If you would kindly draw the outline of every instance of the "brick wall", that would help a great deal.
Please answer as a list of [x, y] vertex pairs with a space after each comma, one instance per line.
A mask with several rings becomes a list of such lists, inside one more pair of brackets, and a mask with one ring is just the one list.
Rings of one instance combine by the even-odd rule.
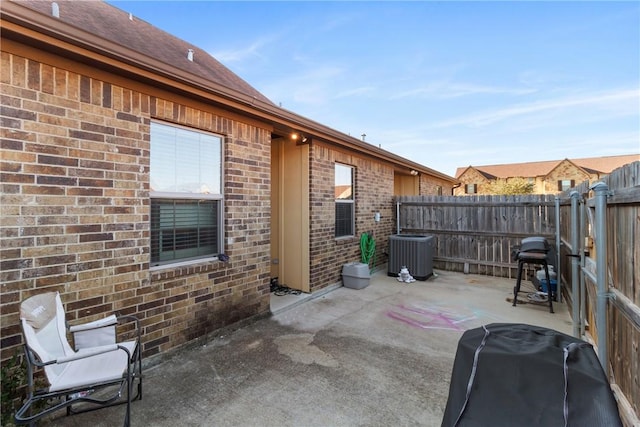
[[[360, 237], [362, 233], [372, 232], [376, 240], [375, 264], [379, 266], [387, 261], [385, 256], [388, 237], [392, 232], [394, 225], [394, 214], [392, 205], [393, 193], [393, 168], [389, 165], [341, 151], [314, 141], [310, 151], [311, 160], [310, 187], [311, 226], [310, 245], [310, 280], [312, 292], [327, 286], [341, 281], [341, 273], [343, 264], [360, 260]], [[355, 167], [355, 190], [356, 224], [355, 237], [335, 239], [334, 234], [335, 201], [334, 194], [334, 168], [336, 162]], [[375, 212], [381, 212], [381, 220], [378, 224], [374, 220]]]
[[[388, 237], [396, 232], [394, 197], [394, 169], [393, 165], [364, 156], [351, 153], [314, 141], [310, 151], [310, 228], [310, 280], [312, 292], [341, 281], [342, 266], [347, 263], [361, 260], [360, 237], [363, 233], [372, 233], [376, 241], [376, 249], [373, 265], [381, 268], [388, 262]], [[335, 201], [334, 194], [335, 166], [336, 162], [355, 167], [355, 195], [356, 229], [354, 238], [334, 238]], [[441, 186], [444, 195], [451, 194], [453, 184], [421, 173], [420, 178], [420, 195], [436, 194]], [[381, 216], [380, 222], [374, 222], [374, 216], [377, 211]]]
[[442, 180], [425, 174], [420, 174], [420, 188], [419, 195], [439, 195], [438, 192], [441, 191], [441, 195], [445, 196], [452, 195], [453, 187], [451, 182]]
[[458, 196], [467, 194], [465, 190], [466, 184], [477, 184], [477, 189], [476, 187], [477, 194], [483, 194], [483, 184], [485, 184], [489, 181], [484, 176], [474, 169], [468, 169], [458, 178], [461, 182], [461, 184], [458, 188], [454, 189], [454, 195]]
[[[2, 140], [1, 261], [2, 291], [0, 305], [2, 360], [10, 357], [21, 340], [18, 316], [19, 302], [33, 294], [48, 291], [60, 291], [66, 307], [68, 321], [92, 320], [114, 311], [138, 316], [142, 320], [144, 352], [147, 356], [167, 350], [247, 317], [269, 311], [270, 131], [225, 117], [202, 105], [138, 91], [6, 52], [2, 52], [1, 85], [2, 100], [1, 125]], [[230, 263], [213, 262], [196, 264], [174, 269], [149, 271], [149, 125], [152, 117], [220, 134], [225, 137], [225, 251], [230, 257]]]
[[[576, 185], [592, 178], [588, 173], [586, 173], [570, 161], [565, 160], [552, 170], [548, 175], [544, 177], [544, 188], [545, 194], [551, 194], [558, 193], [558, 180], [574, 180]], [[597, 179], [597, 175], [594, 174], [593, 179]]]

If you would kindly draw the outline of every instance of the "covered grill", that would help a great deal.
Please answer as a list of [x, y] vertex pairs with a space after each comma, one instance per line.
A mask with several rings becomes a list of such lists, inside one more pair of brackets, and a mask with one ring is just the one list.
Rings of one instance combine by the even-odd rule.
[[514, 293], [513, 306], [517, 305], [517, 297], [520, 290], [522, 274], [524, 264], [535, 264], [543, 266], [548, 286], [548, 299], [550, 312], [553, 313], [552, 293], [547, 258], [551, 248], [547, 241], [544, 237], [535, 236], [522, 239], [520, 247], [514, 257], [518, 262], [517, 282], [514, 288]]

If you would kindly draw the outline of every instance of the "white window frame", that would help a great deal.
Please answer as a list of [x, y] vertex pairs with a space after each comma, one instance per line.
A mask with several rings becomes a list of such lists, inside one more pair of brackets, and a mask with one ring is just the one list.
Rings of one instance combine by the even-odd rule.
[[[334, 236], [336, 239], [345, 238], [350, 238], [355, 236], [355, 167], [353, 166], [339, 163], [335, 163], [334, 168], [334, 188], [338, 187], [340, 185], [344, 185], [349, 184], [351, 188], [351, 193], [349, 198], [338, 198], [334, 189], [335, 200], [335, 207], [334, 212], [338, 210], [338, 206], [342, 205], [344, 208], [346, 204], [351, 206], [351, 215], [350, 234], [342, 234], [338, 235], [338, 220], [337, 215], [334, 219]], [[340, 168], [346, 168], [342, 171], [350, 170], [350, 182], [346, 182], [345, 176], [338, 176]]]
[[[216, 239], [215, 244], [217, 251], [192, 256], [180, 257], [169, 259], [162, 259], [162, 251], [155, 253], [150, 253], [151, 258], [151, 268], [164, 268], [169, 265], [174, 266], [195, 263], [210, 260], [215, 260], [219, 254], [223, 253], [224, 233], [224, 203], [223, 180], [224, 174], [223, 165], [224, 137], [218, 134], [165, 122], [152, 120], [150, 128], [150, 179], [151, 183], [150, 194], [150, 212], [153, 201], [195, 201], [214, 201], [217, 208], [215, 215]], [[173, 188], [167, 187], [155, 189], [152, 186], [157, 185], [159, 176], [163, 181], [164, 176], [161, 177], [155, 169], [166, 166], [171, 161], [155, 156], [154, 145], [154, 135], [163, 130], [175, 130], [183, 135], [205, 138], [205, 143], [218, 143], [217, 149], [213, 150], [212, 163], [218, 163], [217, 167], [213, 166], [213, 174], [209, 173], [210, 169], [199, 160], [198, 170], [207, 169], [208, 178], [206, 183], [199, 182], [190, 189], [186, 188], [178, 189], [179, 183]], [[159, 224], [154, 229], [152, 215], [150, 214], [150, 231], [152, 242], [150, 252], [154, 250], [153, 240], [158, 238], [157, 247], [161, 247], [161, 234], [154, 236]], [[173, 148], [178, 151], [179, 140], [175, 139]], [[176, 183], [180, 180], [180, 173], [174, 170], [173, 175], [177, 176]], [[168, 145], [163, 147], [157, 146], [156, 150], [165, 149]], [[174, 163], [178, 160], [178, 152], [173, 159]], [[174, 249], [174, 253], [181, 252]], [[169, 180], [164, 183], [168, 185]]]

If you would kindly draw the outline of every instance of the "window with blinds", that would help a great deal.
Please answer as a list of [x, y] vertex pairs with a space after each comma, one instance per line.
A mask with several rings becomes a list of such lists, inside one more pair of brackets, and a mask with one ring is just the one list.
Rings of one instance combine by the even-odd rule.
[[192, 259], [219, 253], [218, 248], [218, 221], [219, 201], [211, 200], [177, 200], [151, 199], [151, 262], [156, 263], [180, 260]]
[[222, 225], [223, 200], [221, 179], [222, 175], [222, 138], [216, 135], [158, 122], [151, 122], [151, 153], [150, 157], [151, 203], [150, 231], [151, 235], [151, 264], [158, 265], [217, 256], [220, 252], [223, 240]]
[[353, 176], [353, 167], [336, 163], [335, 168], [335, 237], [341, 237], [354, 236], [355, 232], [355, 212]]

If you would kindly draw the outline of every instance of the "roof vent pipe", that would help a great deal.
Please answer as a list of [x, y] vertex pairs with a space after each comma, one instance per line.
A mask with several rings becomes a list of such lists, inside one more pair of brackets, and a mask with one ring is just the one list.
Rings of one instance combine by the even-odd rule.
[[54, 2], [52, 2], [52, 16], [59, 18], [60, 16], [59, 7], [58, 3]]
[[132, 21], [133, 21], [133, 17], [132, 13], [129, 13], [129, 20]]
[[187, 58], [189, 61], [193, 62], [194, 58], [194, 51], [193, 49], [189, 49], [188, 51]]

